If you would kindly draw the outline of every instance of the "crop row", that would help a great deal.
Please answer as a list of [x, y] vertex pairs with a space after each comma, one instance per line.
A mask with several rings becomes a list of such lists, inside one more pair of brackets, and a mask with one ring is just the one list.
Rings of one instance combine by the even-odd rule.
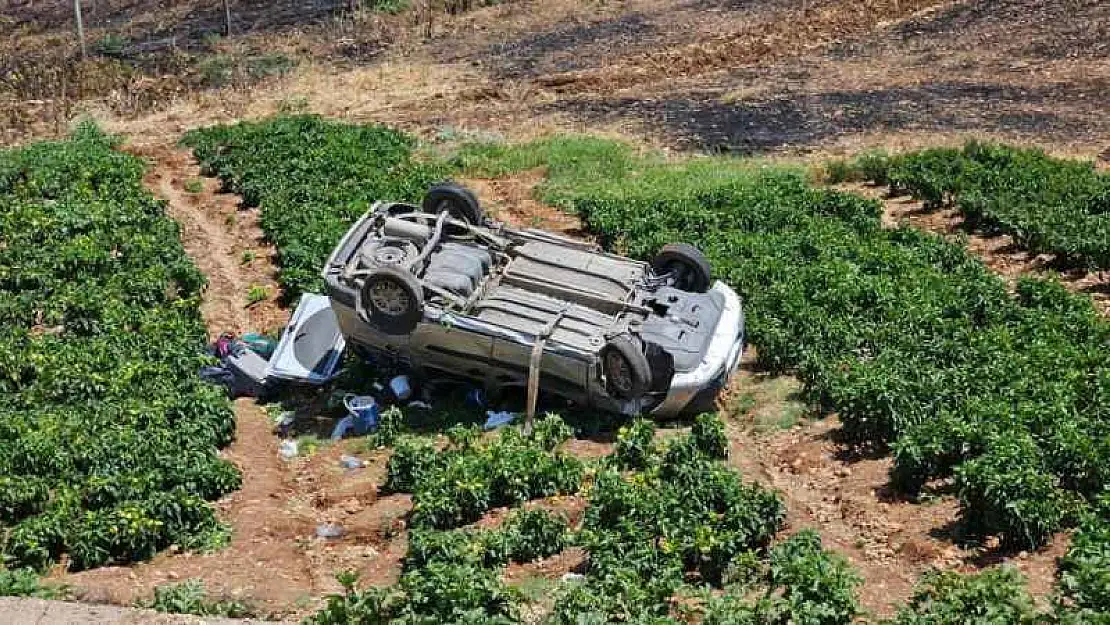
[[235, 420], [224, 395], [198, 380], [206, 334], [197, 309], [204, 279], [181, 250], [177, 225], [163, 214], [163, 206], [141, 187], [142, 161], [114, 150], [110, 138], [85, 125], [71, 139], [0, 152], [0, 549], [4, 566], [43, 568], [65, 557], [71, 570], [143, 559], [172, 544], [195, 548], [220, 540], [225, 533], [207, 502], [239, 487], [239, 472], [216, 454], [232, 438]]
[[[713, 262], [716, 275], [739, 290], [747, 303], [749, 332], [761, 365], [772, 372], [794, 373], [805, 383], [805, 396], [824, 412], [839, 414], [846, 437], [859, 445], [893, 450], [895, 483], [911, 493], [940, 479], [954, 478], [968, 532], [1000, 535], [1013, 545], [1039, 546], [1058, 530], [1073, 524], [1079, 511], [1102, 490], [1110, 463], [1110, 325], [1095, 312], [1089, 300], [1047, 280], [1022, 280], [1012, 296], [1002, 281], [957, 245], [910, 228], [882, 229], [877, 203], [857, 196], [809, 187], [802, 174], [706, 160], [677, 164], [636, 163], [627, 153], [608, 156], [609, 176], [598, 181], [588, 160], [571, 158], [570, 139], [546, 147], [478, 146], [461, 154], [460, 163], [483, 171], [507, 162], [517, 166], [535, 166], [516, 151], [547, 160], [546, 200], [575, 211], [610, 244], [645, 258], [667, 241], [684, 240], [702, 247]], [[600, 152], [597, 140], [585, 140], [585, 151]], [[624, 158], [624, 171], [611, 171]]]
[[[450, 445], [438, 453], [425, 438], [401, 437], [390, 460], [386, 490], [405, 486], [415, 492], [408, 551], [400, 580], [394, 587], [355, 591], [352, 578], [344, 578], [348, 591], [331, 598], [327, 607], [311, 619], [317, 625], [345, 623], [520, 623], [524, 599], [517, 589], [502, 582], [501, 570], [508, 561], [525, 562], [554, 555], [573, 543], [585, 551], [584, 578], [559, 584], [544, 622], [553, 625], [618, 622], [676, 625], [675, 596], [697, 597], [699, 588], [730, 587], [722, 598], [695, 602], [706, 622], [810, 623], [827, 625], [848, 624], [858, 612], [854, 588], [859, 581], [844, 561], [823, 550], [816, 535], [806, 531], [769, 549], [769, 542], [782, 525], [784, 510], [776, 494], [761, 487], [744, 483], [724, 464], [723, 425], [715, 416], [700, 416], [692, 432], [659, 445], [651, 422], [637, 421], [621, 431], [615, 453], [590, 467], [582, 494], [590, 501], [581, 521], [572, 529], [560, 515], [537, 508], [513, 511], [497, 529], [431, 528], [420, 510], [420, 496], [433, 491], [470, 500], [465, 484], [450, 486], [454, 493], [443, 492], [447, 467], [467, 463], [479, 482], [492, 475], [493, 492], [513, 492], [504, 479], [518, 475], [519, 497], [499, 497], [501, 505], [519, 506], [526, 498], [545, 495], [528, 489], [536, 474], [525, 467], [506, 474], [505, 457], [529, 458], [544, 467], [559, 463], [561, 445], [571, 432], [559, 417], [547, 416], [528, 437], [510, 428], [491, 440], [477, 441], [475, 428], [455, 427], [449, 433]], [[563, 491], [569, 494], [580, 492], [577, 482]]]
[[856, 163], [858, 172], [846, 172], [889, 187], [893, 195], [909, 195], [923, 201], [927, 211], [952, 206], [959, 210], [973, 226], [983, 230], [1011, 235], [1019, 246], [1037, 253], [1052, 254], [1060, 266], [1110, 269], [1110, 175], [1097, 173], [1092, 163], [1053, 158], [1037, 150], [974, 142], [969, 142], [963, 149], [937, 148], [890, 157], [872, 155]]

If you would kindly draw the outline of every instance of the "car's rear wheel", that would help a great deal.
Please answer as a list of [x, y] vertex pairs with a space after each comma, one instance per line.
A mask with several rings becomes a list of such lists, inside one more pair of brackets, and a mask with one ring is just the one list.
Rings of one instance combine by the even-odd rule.
[[437, 183], [429, 188], [422, 204], [422, 210], [427, 213], [436, 214], [445, 211], [453, 218], [464, 221], [472, 225], [481, 225], [484, 220], [484, 215], [477, 198], [471, 191], [460, 185], [451, 182]]
[[364, 321], [385, 333], [395, 335], [406, 334], [412, 331], [423, 317], [423, 290], [417, 278], [411, 273], [398, 267], [389, 266], [378, 268], [368, 275], [359, 291], [358, 310]]
[[652, 261], [652, 269], [656, 275], [668, 275], [672, 277], [672, 285], [681, 290], [697, 293], [705, 293], [711, 285], [711, 265], [703, 253], [694, 246], [683, 243], [676, 243], [664, 246]]
[[601, 357], [607, 392], [612, 396], [624, 399], [633, 399], [644, 394], [651, 382], [652, 376], [647, 358], [636, 342], [627, 335], [618, 335], [609, 341], [601, 353]]

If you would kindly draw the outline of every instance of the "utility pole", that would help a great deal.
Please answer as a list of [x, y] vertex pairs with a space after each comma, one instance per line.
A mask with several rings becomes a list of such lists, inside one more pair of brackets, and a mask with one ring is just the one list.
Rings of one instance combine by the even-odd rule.
[[81, 56], [82, 60], [87, 59], [87, 54], [84, 31], [84, 27], [81, 9], [81, 0], [74, 0], [74, 13], [76, 22], [77, 34], [79, 41]]

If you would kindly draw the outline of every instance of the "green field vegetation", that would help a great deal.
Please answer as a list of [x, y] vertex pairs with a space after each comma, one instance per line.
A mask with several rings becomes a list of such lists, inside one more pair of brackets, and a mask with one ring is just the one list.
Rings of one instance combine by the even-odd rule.
[[835, 178], [857, 178], [888, 186], [892, 195], [909, 195], [923, 201], [926, 210], [954, 207], [964, 215], [970, 225], [983, 231], [1011, 235], [1018, 246], [1036, 253], [1052, 254], [1059, 266], [1093, 269], [1110, 269], [1110, 175], [1097, 173], [1093, 163], [1048, 157], [1043, 151], [969, 141], [963, 149], [937, 148], [890, 157], [874, 154], [834, 169]]
[[146, 559], [173, 543], [187, 549], [215, 546], [227, 537], [208, 502], [240, 487], [237, 468], [219, 458], [216, 451], [232, 440], [235, 418], [222, 392], [198, 379], [206, 333], [197, 308], [204, 278], [182, 252], [177, 224], [163, 214], [163, 205], [141, 187], [142, 161], [114, 150], [111, 139], [90, 126], [82, 126], [71, 140], [0, 151], [0, 554], [3, 567], [43, 569], [65, 557], [71, 570]]
[[[813, 623], [817, 625], [847, 624], [858, 612], [854, 589], [859, 581], [843, 560], [823, 550], [816, 534], [802, 533], [770, 548], [770, 541], [783, 522], [784, 510], [775, 493], [745, 482], [721, 462], [721, 421], [707, 415], [688, 434], [671, 438], [664, 446], [655, 441], [653, 424], [639, 420], [619, 436], [639, 441], [590, 466], [583, 490], [577, 480], [563, 491], [585, 495], [590, 503], [579, 526], [571, 529], [560, 514], [539, 508], [513, 510], [497, 529], [455, 528], [465, 521], [457, 517], [437, 530], [415, 505], [402, 578], [394, 587], [356, 590], [354, 577], [342, 576], [347, 592], [330, 598], [327, 607], [310, 620], [317, 625], [356, 623], [520, 623], [526, 601], [520, 590], [503, 582], [499, 573], [508, 562], [526, 562], [556, 554], [574, 543], [588, 554], [583, 579], [551, 584], [552, 604], [545, 619], [552, 624], [628, 622], [667, 625], [681, 622], [674, 600], [676, 596], [697, 598], [688, 609], [710, 623]], [[514, 507], [539, 494], [530, 487], [538, 472], [504, 470], [518, 463], [503, 458], [525, 454], [542, 467], [558, 465], [563, 457], [558, 449], [572, 431], [558, 416], [547, 416], [528, 437], [511, 427], [492, 440], [478, 440], [474, 428], [455, 428], [446, 451], [436, 454], [430, 442], [421, 455], [399, 441], [384, 488], [396, 489], [399, 482], [417, 493], [437, 493], [436, 500], [473, 500], [469, 493], [487, 487], [462, 484], [462, 475], [443, 480], [444, 466], [470, 464], [474, 484], [492, 483], [493, 498]], [[619, 471], [630, 459], [618, 456], [637, 446], [636, 471]], [[706, 601], [708, 588], [726, 588], [724, 595]], [[480, 476], [498, 476], [487, 482]]]
[[[328, 124], [303, 117], [204, 131], [191, 139], [201, 159], [251, 202], [283, 216], [304, 214], [329, 223], [302, 229], [303, 245], [272, 221], [267, 228], [282, 249], [298, 248], [294, 267], [312, 279], [344, 227], [374, 198], [417, 199], [423, 183], [450, 171], [492, 176], [542, 167], [547, 174], [537, 193], [543, 201], [578, 214], [605, 245], [643, 259], [675, 239], [699, 245], [713, 261], [716, 274], [745, 296], [749, 336], [764, 370], [798, 376], [804, 399], [819, 412], [839, 414], [845, 441], [868, 451], [894, 455], [893, 483], [907, 493], [943, 488], [957, 494], [962, 507], [962, 532], [971, 539], [998, 534], [1008, 549], [1039, 547], [1061, 529], [1082, 525], [1061, 583], [1061, 609], [1106, 613], [1106, 514], [1094, 503], [1104, 490], [1110, 458], [1110, 350], [1110, 327], [1093, 309], [1090, 301], [1050, 281], [1022, 279], [1014, 292], [959, 246], [910, 228], [882, 229], [878, 202], [809, 185], [804, 172], [763, 166], [756, 162], [711, 158], [670, 161], [608, 140], [561, 136], [524, 145], [480, 144], [461, 146], [445, 164], [413, 164], [410, 141], [397, 134], [398, 156], [352, 167], [355, 138], [392, 136], [385, 129]], [[323, 198], [336, 193], [337, 205], [306, 211], [291, 198]], [[315, 130], [322, 128], [337, 148], [329, 156]], [[652, 453], [643, 450], [625, 466], [642, 467]], [[270, 184], [279, 189], [274, 207], [267, 207]], [[287, 169], [300, 173], [288, 180], [275, 173]], [[307, 166], [299, 168], [286, 162], [299, 156]], [[654, 569], [650, 580], [673, 579]], [[308, 289], [311, 280], [293, 282]]]
[[401, 437], [395, 442], [384, 490], [413, 493], [413, 509], [410, 525], [421, 528], [449, 529], [475, 522], [492, 508], [519, 505], [533, 499], [575, 493], [580, 488], [584, 467], [575, 457], [553, 450], [573, 434], [558, 417], [541, 421], [531, 436], [526, 438], [509, 428], [493, 443], [479, 445], [480, 428], [458, 425], [446, 430], [452, 446], [445, 450], [438, 450], [427, 438]]

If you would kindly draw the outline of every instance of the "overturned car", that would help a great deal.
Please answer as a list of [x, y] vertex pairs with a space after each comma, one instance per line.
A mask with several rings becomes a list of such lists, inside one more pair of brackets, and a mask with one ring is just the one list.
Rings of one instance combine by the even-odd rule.
[[475, 196], [460, 186], [449, 183], [432, 186], [421, 206], [379, 201], [348, 230], [328, 259], [323, 272], [331, 305], [348, 346], [370, 357], [406, 366], [422, 377], [462, 377], [482, 384], [490, 395], [536, 387], [582, 406], [618, 413], [678, 416], [712, 409], [716, 395], [736, 369], [743, 350], [744, 318], [740, 298], [724, 283], [711, 281], [709, 263], [697, 249], [685, 244], [666, 245], [650, 264], [607, 253], [593, 245], [534, 229], [515, 229], [486, 220]]

